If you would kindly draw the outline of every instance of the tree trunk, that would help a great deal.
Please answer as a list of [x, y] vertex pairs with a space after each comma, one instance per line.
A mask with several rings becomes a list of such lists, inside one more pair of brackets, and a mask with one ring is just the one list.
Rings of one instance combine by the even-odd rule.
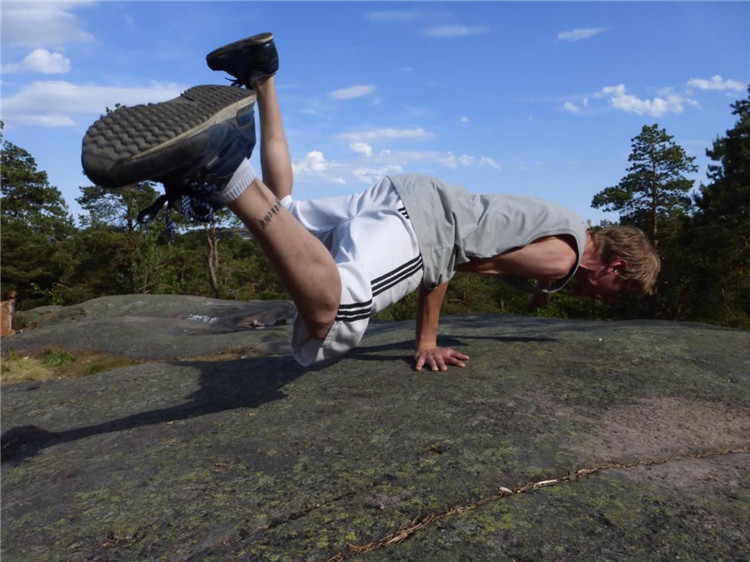
[[652, 188], [652, 199], [650, 212], [651, 212], [650, 220], [651, 222], [651, 240], [655, 249], [658, 249], [658, 226], [657, 222], [658, 218], [659, 186], [657, 164], [652, 151], [652, 178], [651, 182]]
[[218, 239], [217, 237], [215, 221], [212, 220], [205, 228], [209, 249], [207, 260], [210, 288], [213, 298], [218, 298], [218, 290], [217, 273], [219, 265]]

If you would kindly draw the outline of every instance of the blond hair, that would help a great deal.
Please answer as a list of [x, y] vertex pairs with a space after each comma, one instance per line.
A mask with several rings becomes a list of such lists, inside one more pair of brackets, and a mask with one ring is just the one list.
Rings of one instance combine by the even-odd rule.
[[654, 294], [657, 278], [661, 268], [660, 259], [655, 249], [641, 230], [631, 226], [611, 226], [591, 233], [595, 245], [604, 263], [608, 264], [619, 259], [624, 260], [627, 264], [625, 270], [621, 272], [620, 277], [634, 287], [637, 292], [644, 295]]

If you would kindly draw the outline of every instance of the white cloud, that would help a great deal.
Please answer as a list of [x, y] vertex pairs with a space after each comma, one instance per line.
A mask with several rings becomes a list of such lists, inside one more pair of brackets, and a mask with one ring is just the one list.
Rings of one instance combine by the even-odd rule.
[[716, 75], [709, 79], [703, 79], [693, 78], [689, 79], [687, 83], [688, 87], [704, 90], [717, 90], [721, 91], [725, 90], [738, 91], [743, 91], [747, 85], [730, 79], [723, 79], [721, 75]]
[[472, 155], [466, 154], [455, 155], [451, 153], [444, 153], [446, 154], [433, 155], [433, 157], [436, 161], [450, 169], [465, 168], [479, 166], [487, 166], [501, 171], [501, 166], [492, 158], [485, 156], [477, 157]]
[[41, 2], [28, 0], [24, 2], [13, 2], [3, 3], [2, 24], [3, 45], [11, 47], [26, 47], [35, 48], [46, 47], [59, 48], [68, 43], [93, 41], [93, 35], [84, 29], [82, 22], [71, 12], [76, 7], [90, 2]]
[[34, 50], [19, 63], [5, 65], [3, 68], [4, 73], [22, 72], [27, 71], [38, 72], [46, 74], [63, 74], [69, 72], [71, 67], [70, 60], [60, 53], [53, 53], [45, 49], [39, 48]]
[[499, 169], [500, 167], [490, 157], [483, 157], [479, 158], [467, 154], [455, 155], [451, 153], [447, 153], [437, 158], [437, 159], [441, 164], [451, 169], [456, 169], [460, 167], [472, 167], [476, 165], [487, 165]]
[[75, 121], [71, 118], [65, 115], [19, 115], [12, 120], [12, 124], [33, 127], [55, 128], [73, 126], [75, 125]]
[[371, 94], [375, 91], [375, 86], [371, 85], [358, 85], [329, 92], [329, 97], [342, 100], [359, 98], [367, 96]]
[[388, 140], [423, 140], [432, 138], [433, 134], [420, 127], [419, 128], [409, 129], [383, 128], [364, 131], [347, 133], [339, 135], [339, 138], [349, 141], [353, 143], [360, 142], [374, 142]]
[[308, 184], [343, 185], [347, 184], [346, 179], [340, 173], [345, 170], [345, 164], [340, 163], [327, 160], [321, 150], [311, 150], [300, 161], [292, 164], [296, 182], [302, 184]]
[[385, 165], [375, 168], [359, 168], [352, 170], [352, 176], [361, 183], [372, 185], [387, 175], [398, 174], [403, 173], [403, 168], [397, 164], [383, 164]]
[[577, 114], [581, 112], [581, 108], [577, 105], [571, 102], [565, 102], [563, 105], [563, 109], [571, 113]]
[[304, 158], [292, 166], [295, 173], [318, 173], [330, 171], [335, 165], [335, 164], [326, 160], [322, 152], [315, 150], [307, 153]]
[[423, 14], [417, 11], [405, 11], [395, 10], [393, 11], [383, 11], [369, 12], [364, 14], [365, 19], [373, 23], [382, 23], [403, 22], [412, 21], [421, 18]]
[[582, 28], [565, 31], [558, 33], [557, 37], [561, 40], [574, 42], [590, 38], [596, 35], [603, 33], [607, 28], [598, 27], [596, 28]]
[[697, 102], [693, 100], [676, 94], [668, 95], [664, 97], [656, 97], [652, 99], [641, 99], [634, 95], [628, 93], [626, 87], [622, 84], [614, 86], [608, 86], [601, 89], [594, 97], [608, 99], [609, 103], [616, 109], [630, 113], [634, 113], [638, 115], [647, 115], [653, 117], [661, 117], [666, 114], [671, 113], [679, 114], [683, 112], [685, 104], [697, 106]]
[[372, 155], [373, 151], [372, 147], [368, 143], [362, 142], [355, 142], [350, 144], [350, 149], [354, 152], [362, 155], [368, 157]]
[[499, 170], [497, 171], [501, 170], [501, 166], [493, 159], [489, 157], [484, 156], [480, 158], [479, 163], [481, 165], [489, 166], [490, 167]]
[[423, 31], [422, 34], [431, 37], [443, 38], [462, 37], [485, 34], [489, 32], [489, 28], [486, 26], [475, 26], [453, 25], [441, 25], [443, 26], [434, 27]]
[[64, 81], [38, 81], [32, 83], [16, 94], [3, 100], [4, 119], [10, 124], [23, 124], [50, 127], [56, 127], [73, 125], [75, 116], [90, 116], [105, 113], [107, 107], [112, 108], [118, 103], [130, 106], [145, 103], [165, 101], [179, 95], [186, 87], [172, 83], [163, 84], [154, 82], [150, 86], [134, 88], [86, 85], [78, 85]]
[[463, 123], [468, 123], [470, 120], [468, 116], [463, 116], [460, 118], [460, 122]]
[[404, 151], [384, 150], [372, 153], [365, 162], [361, 159], [353, 159], [330, 162], [323, 155], [322, 151], [310, 151], [301, 161], [294, 164], [294, 174], [298, 184], [361, 184], [372, 185], [386, 175], [402, 173], [406, 170], [434, 170], [438, 165], [451, 169], [478, 167], [487, 167], [500, 170], [500, 165], [490, 157], [484, 156], [479, 157], [468, 154], [455, 154], [439, 151]]

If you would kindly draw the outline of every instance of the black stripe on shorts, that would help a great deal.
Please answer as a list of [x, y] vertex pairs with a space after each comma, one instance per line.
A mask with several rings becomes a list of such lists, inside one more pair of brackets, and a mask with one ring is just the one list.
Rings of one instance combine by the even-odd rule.
[[338, 312], [336, 317], [336, 321], [352, 322], [370, 317], [372, 313], [372, 299], [362, 303], [343, 304], [339, 306]]
[[[378, 295], [391, 288], [414, 274], [422, 269], [423, 263], [421, 255], [418, 256], [387, 273], [375, 279], [371, 282], [373, 298]], [[353, 322], [371, 317], [372, 311], [372, 299], [361, 303], [343, 304], [339, 306], [336, 321]]]
[[373, 296], [377, 296], [422, 269], [423, 264], [421, 254], [420, 255], [388, 273], [372, 281], [372, 288]]

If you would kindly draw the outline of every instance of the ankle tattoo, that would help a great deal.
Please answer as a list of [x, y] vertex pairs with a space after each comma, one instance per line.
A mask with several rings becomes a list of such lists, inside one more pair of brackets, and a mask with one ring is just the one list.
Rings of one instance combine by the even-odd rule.
[[279, 213], [281, 206], [279, 201], [276, 201], [275, 203], [264, 217], [258, 220], [259, 225], [263, 230], [269, 224], [274, 216]]

